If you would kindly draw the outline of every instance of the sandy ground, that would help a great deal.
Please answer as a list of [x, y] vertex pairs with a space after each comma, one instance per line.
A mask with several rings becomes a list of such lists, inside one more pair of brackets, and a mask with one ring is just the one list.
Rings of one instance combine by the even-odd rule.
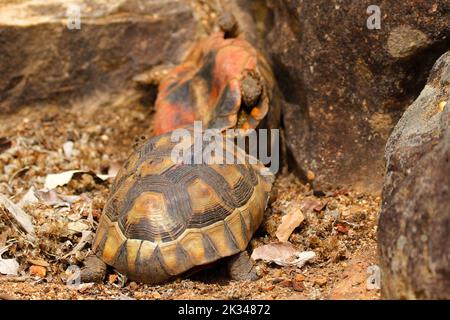
[[[127, 281], [125, 277], [110, 269], [104, 284], [88, 284], [75, 289], [65, 284], [70, 275], [67, 269], [72, 265], [82, 266], [81, 262], [90, 250], [90, 242], [107, 197], [111, 179], [104, 181], [93, 175], [112, 172], [126, 159], [136, 138], [142, 135], [151, 136], [152, 109], [139, 103], [132, 97], [123, 97], [114, 105], [92, 104], [88, 101], [81, 101], [69, 106], [35, 106], [21, 109], [18, 113], [0, 116], [0, 193], [22, 206], [25, 212], [32, 216], [37, 238], [35, 242], [30, 241], [4, 208], [0, 208], [0, 248], [6, 248], [1, 259], [16, 259], [20, 267], [18, 276], [0, 276], [0, 298], [7, 299], [241, 299], [379, 299], [379, 290], [367, 290], [368, 267], [377, 264], [376, 249], [376, 225], [380, 202], [379, 196], [361, 193], [343, 188], [316, 197], [309, 185], [302, 184], [287, 172], [280, 173], [277, 178], [265, 220], [249, 245], [250, 250], [268, 243], [276, 242], [275, 233], [283, 215], [293, 206], [314, 205], [304, 212], [305, 219], [288, 240], [299, 250], [313, 250], [317, 257], [301, 268], [279, 266], [258, 261], [258, 272], [262, 279], [253, 282], [229, 281], [220, 265], [196, 274], [187, 279], [179, 279], [164, 285], [150, 286]], [[51, 193], [42, 191], [47, 175], [70, 170], [82, 170], [90, 173], [76, 174], [68, 184], [57, 188]], [[33, 200], [24, 196], [32, 187], [39, 196]], [[86, 236], [86, 244], [80, 249], [73, 250], [80, 243], [82, 234]]]

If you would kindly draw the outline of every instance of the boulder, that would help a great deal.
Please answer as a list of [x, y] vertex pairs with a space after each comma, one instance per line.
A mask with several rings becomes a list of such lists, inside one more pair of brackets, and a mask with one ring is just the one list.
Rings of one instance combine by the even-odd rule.
[[388, 141], [385, 152], [386, 166], [386, 175], [384, 181], [382, 206], [378, 230], [378, 236], [382, 282], [382, 294], [384, 298], [403, 299], [450, 299], [450, 85], [450, 50], [438, 60], [432, 69], [429, 80], [418, 98], [407, 109], [394, 129]]
[[391, 130], [405, 109], [417, 96], [425, 84], [430, 69], [437, 58], [450, 48], [450, 20], [448, 16], [450, 4], [447, 0], [421, 1], [404, 1], [388, 0], [380, 2], [380, 30], [376, 24], [377, 10], [371, 7], [374, 1], [329, 0], [305, 1], [301, 0], [267, 0], [268, 5], [273, 9], [272, 28], [266, 39], [267, 48], [271, 53], [275, 72], [284, 96], [283, 119], [291, 166], [305, 179], [309, 170], [315, 174], [314, 187], [320, 191], [341, 185], [351, 185], [358, 189], [373, 191], [381, 190], [384, 170], [383, 163], [384, 146]]
[[23, 1], [1, 1], [0, 10], [0, 113], [9, 112], [21, 106], [38, 104], [44, 102], [56, 102], [63, 105], [73, 100], [91, 96], [97, 92], [106, 92], [110, 95], [133, 86], [132, 76], [160, 63], [177, 63], [198, 34], [199, 24], [187, 0], [171, 0], [151, 1], [129, 0], [110, 1], [96, 0], [84, 1], [76, 0], [68, 2], [63, 0], [25, 0]]

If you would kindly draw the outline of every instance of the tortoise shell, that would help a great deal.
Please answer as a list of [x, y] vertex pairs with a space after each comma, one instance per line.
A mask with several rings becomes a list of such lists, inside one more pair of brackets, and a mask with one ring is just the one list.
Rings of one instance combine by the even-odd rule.
[[[98, 257], [131, 279], [152, 284], [160, 283], [185, 272], [197, 266], [205, 265], [245, 250], [253, 234], [260, 225], [273, 181], [273, 177], [262, 164], [251, 162], [242, 150], [234, 149], [233, 154], [236, 164], [229, 165], [211, 164], [190, 164], [177, 162], [170, 156], [176, 144], [171, 141], [171, 132], [148, 140], [131, 154], [116, 178], [99, 224], [93, 246], [94, 251]], [[225, 142], [219, 142], [225, 157], [228, 151], [224, 148]], [[188, 148], [194, 150], [191, 144], [187, 144]], [[203, 150], [207, 147], [204, 141]]]
[[[225, 39], [223, 32], [217, 32], [197, 44], [182, 64], [174, 68], [163, 80], [160, 84], [155, 105], [154, 130], [155, 134], [162, 134], [190, 124], [197, 120], [203, 121], [204, 127], [222, 129], [232, 128], [243, 129], [256, 129], [268, 112], [270, 103], [273, 118], [278, 118], [278, 112], [271, 102], [274, 82], [270, 67], [264, 56], [242, 36]], [[243, 102], [243, 96], [242, 79], [249, 75], [254, 76], [261, 79], [262, 91], [260, 97], [253, 106], [246, 106]]]

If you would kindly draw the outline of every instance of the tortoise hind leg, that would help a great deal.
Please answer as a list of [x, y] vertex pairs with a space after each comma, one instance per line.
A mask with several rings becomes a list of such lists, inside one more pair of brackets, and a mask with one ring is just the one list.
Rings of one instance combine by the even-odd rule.
[[254, 262], [251, 259], [247, 252], [248, 251], [244, 251], [239, 253], [228, 258], [227, 263], [227, 270], [231, 279], [236, 280], [249, 280], [254, 281], [259, 279], [259, 276], [257, 274]]
[[84, 262], [84, 266], [81, 270], [81, 283], [94, 282], [99, 283], [103, 281], [105, 277], [106, 273], [106, 269], [107, 267], [105, 263], [99, 258], [95, 255], [90, 255], [85, 258]]

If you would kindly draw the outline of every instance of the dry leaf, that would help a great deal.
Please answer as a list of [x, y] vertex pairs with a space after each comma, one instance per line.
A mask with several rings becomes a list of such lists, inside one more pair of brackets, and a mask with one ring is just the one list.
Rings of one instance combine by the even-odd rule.
[[322, 210], [325, 205], [323, 202], [316, 198], [312, 197], [307, 197], [309, 198], [306, 198], [301, 202], [300, 207], [303, 212], [306, 213], [312, 212], [313, 210], [318, 211]]
[[4, 207], [9, 213], [27, 233], [33, 236], [34, 234], [34, 228], [31, 217], [26, 213], [24, 212], [22, 208], [15, 204], [11, 201], [5, 196], [1, 194], [0, 195], [0, 205]]
[[35, 193], [41, 201], [49, 205], [61, 207], [70, 207], [70, 205], [81, 199], [81, 196], [77, 196], [73, 195], [71, 196], [61, 195], [57, 193], [53, 188], [52, 190], [46, 191], [40, 190]]
[[107, 176], [114, 178], [118, 173], [122, 166], [118, 163], [115, 162], [111, 164], [108, 170]]
[[9, 275], [13, 275], [17, 276], [18, 274], [19, 265], [17, 261], [14, 259], [4, 259], [0, 258], [0, 273], [2, 274]]
[[287, 242], [294, 229], [298, 227], [304, 220], [304, 216], [302, 212], [298, 206], [298, 202], [294, 202], [287, 208], [287, 214], [282, 217], [281, 223], [278, 227], [276, 232], [276, 236], [280, 242]]
[[39, 200], [36, 196], [35, 193], [36, 191], [34, 187], [31, 187], [27, 192], [21, 199], [17, 204], [19, 206], [23, 208], [26, 205], [39, 202]]
[[282, 266], [295, 266], [300, 268], [308, 261], [315, 257], [315, 253], [311, 251], [306, 251], [304, 252], [296, 250], [290, 243], [272, 243], [256, 248], [253, 252], [251, 256], [252, 260], [262, 260], [266, 262], [272, 262]]
[[3, 253], [7, 251], [9, 247], [2, 247], [4, 248], [0, 248], [0, 273], [6, 275], [12, 275], [16, 276], [18, 275], [19, 265], [16, 259], [4, 259], [1, 257]]
[[85, 223], [84, 223], [80, 221], [75, 221], [77, 222], [69, 222], [68, 224], [68, 228], [69, 232], [74, 233], [81, 233], [90, 229], [91, 227]]
[[94, 283], [90, 282], [92, 283], [81, 283], [76, 285], [72, 285], [68, 286], [69, 288], [70, 289], [78, 291], [78, 292], [82, 293], [91, 288], [96, 284]]
[[272, 243], [255, 248], [251, 256], [253, 260], [257, 260], [272, 261], [276, 259], [287, 259], [296, 253], [296, 249], [289, 243]]
[[66, 158], [70, 158], [71, 157], [73, 152], [74, 142], [69, 140], [70, 141], [66, 141], [63, 145], [63, 149], [64, 155]]
[[49, 190], [56, 188], [56, 187], [65, 185], [70, 182], [70, 181], [75, 173], [82, 172], [84, 172], [80, 170], [72, 170], [68, 171], [56, 174], [51, 174], [47, 175], [45, 180], [44, 187], [48, 189]]
[[114, 169], [111, 169], [111, 173], [105, 174], [97, 174], [91, 171], [76, 170], [72, 170], [60, 173], [47, 175], [45, 180], [44, 187], [45, 189], [50, 190], [55, 188], [59, 186], [63, 186], [69, 183], [73, 178], [75, 174], [88, 174], [103, 181], [105, 181], [110, 178], [115, 178], [117, 172], [114, 166]]

